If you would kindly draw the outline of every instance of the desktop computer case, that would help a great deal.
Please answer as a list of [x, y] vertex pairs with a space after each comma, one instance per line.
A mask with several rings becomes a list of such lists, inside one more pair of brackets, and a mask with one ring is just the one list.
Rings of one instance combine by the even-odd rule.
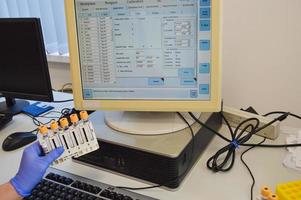
[[[189, 128], [170, 134], [151, 136], [137, 136], [118, 132], [109, 128], [103, 124], [103, 113], [96, 112], [91, 115], [91, 119], [95, 128], [98, 138], [100, 149], [75, 159], [77, 161], [90, 166], [99, 167], [156, 184], [162, 185], [173, 189], [178, 187], [186, 175], [193, 166], [214, 136], [214, 133], [196, 123], [192, 125], [195, 135], [194, 140], [191, 140], [191, 133]], [[219, 130], [222, 124], [222, 120], [219, 113], [202, 113], [200, 120], [215, 130]]]

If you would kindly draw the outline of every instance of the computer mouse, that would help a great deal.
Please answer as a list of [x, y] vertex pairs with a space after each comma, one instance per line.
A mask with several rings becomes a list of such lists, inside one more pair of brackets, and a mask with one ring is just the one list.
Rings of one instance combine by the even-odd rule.
[[16, 132], [10, 135], [3, 141], [2, 148], [5, 151], [11, 151], [22, 147], [26, 145], [31, 143], [37, 139], [37, 136], [34, 134], [30, 132]]

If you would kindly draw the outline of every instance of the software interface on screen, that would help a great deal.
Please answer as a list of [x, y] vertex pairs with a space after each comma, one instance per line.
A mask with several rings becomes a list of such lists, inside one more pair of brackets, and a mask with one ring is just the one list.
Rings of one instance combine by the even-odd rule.
[[75, 0], [77, 28], [82, 86], [84, 99], [126, 99], [131, 100], [139, 99], [162, 100], [210, 100], [211, 26], [211, 9], [210, 0], [113, 0], [109, 1], [99, 0]]

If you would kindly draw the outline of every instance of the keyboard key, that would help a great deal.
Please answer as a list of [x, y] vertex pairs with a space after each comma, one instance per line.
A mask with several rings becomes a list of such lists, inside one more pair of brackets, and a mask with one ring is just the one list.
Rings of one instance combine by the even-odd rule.
[[92, 189], [91, 193], [96, 194], [98, 194], [101, 190], [102, 189], [96, 186], [95, 185]]
[[67, 192], [70, 194], [75, 195], [77, 191], [77, 190], [69, 188]]
[[107, 197], [109, 197], [110, 191], [108, 190], [103, 190], [105, 191], [101, 192], [100, 196]]
[[43, 199], [49, 199], [49, 198], [51, 195], [47, 193], [45, 194], [44, 194], [40, 197]]
[[88, 194], [84, 193], [83, 193], [79, 196], [82, 198], [87, 198], [88, 196]]
[[60, 190], [56, 190], [53, 194], [53, 195], [58, 196], [62, 193], [61, 192]]
[[124, 199], [124, 195], [120, 194], [117, 194], [115, 198], [117, 200], [123, 200]]
[[48, 179], [52, 180], [56, 182], [61, 183], [65, 185], [69, 185], [73, 182], [75, 182], [70, 178], [69, 178], [62, 176], [52, 173], [50, 173], [45, 177]]
[[109, 194], [109, 198], [115, 200], [115, 199], [117, 195], [117, 193], [115, 192], [110, 192]]
[[70, 194], [67, 194], [67, 196], [65, 196], [65, 200], [73, 200], [74, 196]]
[[54, 196], [52, 196], [48, 199], [51, 200], [55, 200], [58, 199]]
[[131, 197], [127, 196], [126, 197], [125, 195], [124, 200], [133, 200]]
[[90, 195], [89, 195], [87, 199], [90, 200], [95, 200], [97, 197]]

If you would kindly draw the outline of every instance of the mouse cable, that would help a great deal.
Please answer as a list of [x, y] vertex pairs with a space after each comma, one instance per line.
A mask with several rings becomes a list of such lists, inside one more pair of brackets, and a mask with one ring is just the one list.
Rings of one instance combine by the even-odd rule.
[[[55, 111], [51, 110], [53, 111], [49, 111], [40, 115], [35, 117], [36, 118], [46, 118], [55, 120], [56, 119], [60, 118], [62, 115], [63, 114], [59, 111]], [[47, 116], [53, 113], [54, 114], [55, 113], [56, 114], [60, 114], [60, 116]]]
[[[30, 114], [23, 112], [21, 113], [31, 118], [34, 124], [34, 125], [38, 126], [38, 127], [42, 125], [46, 125], [53, 121], [54, 120], [56, 120], [54, 119], [59, 117], [51, 117], [43, 116], [35, 117], [30, 115]], [[38, 119], [39, 117], [42, 118], [48, 118], [52, 119], [46, 122], [43, 122]]]
[[188, 128], [189, 128], [191, 136], [191, 141], [192, 145], [191, 152], [191, 156], [188, 164], [186, 169], [183, 173], [176, 177], [164, 183], [151, 186], [141, 187], [133, 187], [115, 186], [115, 187], [120, 189], [135, 190], [142, 190], [156, 188], [161, 187], [168, 184], [173, 182], [178, 179], [183, 177], [188, 171], [189, 170], [192, 163], [194, 150], [194, 145], [195, 141], [194, 140], [195, 138], [193, 130], [191, 126], [187, 120], [185, 118], [180, 112], [177, 112], [178, 116], [186, 123]]
[[75, 99], [69, 99], [65, 100], [61, 100], [49, 102], [52, 103], [61, 103], [70, 102], [74, 100]]
[[32, 133], [37, 132], [35, 133], [36, 135], [39, 129], [37, 128], [34, 129], [30, 131], [28, 131]]
[[[60, 111], [50, 111], [39, 116], [35, 117], [34, 117], [27, 113], [23, 112], [21, 113], [29, 117], [33, 120], [33, 123], [37, 126], [46, 125], [53, 121], [56, 121], [56, 119], [59, 119], [68, 115], [69, 114], [71, 113], [69, 112], [74, 112], [74, 109], [66, 108], [64, 108]], [[39, 118], [47, 118], [52, 119], [46, 122], [43, 122], [38, 119]], [[51, 113], [56, 113], [61, 115], [59, 116], [46, 116]]]
[[31, 115], [24, 112], [21, 113], [31, 118], [33, 122], [36, 126], [44, 125], [44, 123], [39, 120], [35, 117], [31, 116]]

